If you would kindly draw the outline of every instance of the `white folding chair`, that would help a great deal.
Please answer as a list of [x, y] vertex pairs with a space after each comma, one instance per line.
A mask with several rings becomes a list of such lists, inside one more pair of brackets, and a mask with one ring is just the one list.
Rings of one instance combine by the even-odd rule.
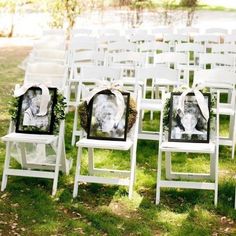
[[228, 30], [224, 28], [214, 27], [210, 28], [207, 28], [205, 31], [206, 34], [210, 34], [223, 35], [227, 35], [228, 34]]
[[173, 32], [173, 28], [168, 26], [159, 26], [161, 27], [156, 27], [151, 30], [151, 32], [154, 36], [155, 35], [156, 40], [163, 40], [163, 35], [166, 34], [172, 34]]
[[220, 43], [222, 44], [218, 44], [212, 45], [212, 53], [230, 54], [236, 54], [236, 44], [224, 43]]
[[218, 89], [221, 94], [227, 94], [228, 98], [227, 102], [219, 102], [219, 115], [224, 115], [229, 116], [229, 127], [228, 136], [219, 136], [219, 145], [232, 146], [232, 151], [231, 153], [232, 159], [234, 158], [236, 138], [235, 131], [236, 127], [235, 100], [236, 96], [235, 94], [236, 76], [235, 72], [225, 70], [221, 68], [215, 68], [213, 69], [196, 71], [194, 79], [194, 84], [201, 84], [206, 87], [212, 89]]
[[204, 69], [211, 67], [209, 68], [215, 68], [220, 67], [228, 70], [235, 71], [235, 58], [233, 54], [225, 54], [207, 53], [201, 53], [203, 54], [199, 54], [199, 68]]
[[[6, 153], [1, 189], [3, 192], [7, 185], [8, 176], [20, 176], [42, 178], [53, 179], [52, 196], [57, 192], [58, 176], [60, 170], [68, 174], [72, 164], [72, 161], [66, 159], [65, 151], [64, 134], [65, 123], [64, 120], [60, 122], [58, 134], [32, 134], [16, 133], [13, 122], [10, 123], [9, 133], [1, 138], [6, 144]], [[67, 73], [65, 72], [67, 68], [61, 65], [50, 63], [37, 63], [33, 64], [28, 64], [24, 85], [35, 85], [35, 83], [40, 84], [44, 83], [46, 86], [56, 88], [63, 93], [64, 87], [63, 78]], [[12, 168], [10, 165], [11, 157], [14, 157], [21, 165], [22, 169]], [[16, 157], [11, 148], [16, 144], [18, 152]], [[49, 154], [47, 151], [46, 145], [50, 147]]]
[[236, 34], [228, 34], [230, 35], [225, 35], [224, 38], [224, 43], [232, 44], [236, 44]]
[[178, 68], [185, 71], [187, 81], [190, 81], [190, 72], [194, 72], [199, 69], [199, 54], [205, 52], [205, 49], [203, 45], [196, 43], [178, 43], [180, 44], [176, 44], [175, 50], [176, 52], [185, 53], [188, 55], [188, 61], [187, 65], [179, 65], [179, 67]]
[[131, 51], [136, 52], [137, 50], [137, 45], [134, 44], [130, 42], [125, 39], [125, 40], [114, 42], [112, 42], [108, 43], [107, 48], [107, 52], [109, 53], [113, 53], [122, 52]]
[[167, 67], [162, 65], [158, 65], [154, 67], [138, 68], [136, 74], [136, 81], [137, 85], [142, 84], [143, 86], [143, 93], [140, 105], [139, 129], [138, 138], [140, 139], [155, 140], [159, 140], [159, 130], [150, 131], [143, 129], [143, 124], [142, 120], [144, 117], [144, 112], [149, 111], [151, 112], [150, 116], [153, 121], [153, 112], [160, 112], [162, 108], [162, 98], [156, 95], [154, 98], [154, 90], [158, 91], [159, 90], [163, 91], [167, 89], [165, 87], [173, 86], [177, 87], [179, 82], [178, 77], [178, 71]]
[[153, 65], [154, 61], [154, 55], [163, 52], [169, 52], [169, 44], [164, 42], [158, 42], [154, 41], [156, 42], [146, 42], [139, 45], [138, 46], [138, 51], [142, 53], [146, 53], [147, 55], [147, 65]]
[[129, 37], [129, 41], [136, 44], [139, 44], [147, 42], [155, 42], [155, 37], [156, 36], [147, 34], [143, 34], [137, 33], [139, 34], [134, 34]]
[[[137, 119], [125, 142], [123, 141], [97, 140], [83, 138], [75, 144], [78, 148], [77, 162], [76, 167], [76, 171], [74, 183], [73, 197], [77, 197], [78, 193], [79, 182], [97, 183], [104, 184], [110, 184], [128, 186], [129, 190], [129, 198], [132, 198], [133, 188], [135, 179], [136, 157], [137, 142], [138, 126], [138, 114]], [[95, 157], [94, 154], [94, 149], [104, 149], [126, 151], [130, 151], [130, 168], [127, 170], [108, 169], [96, 168], [94, 164]], [[81, 165], [83, 152], [82, 151], [83, 147], [88, 149], [88, 175], [81, 174]], [[139, 102], [142, 93], [138, 92], [135, 99], [137, 103], [137, 111], [139, 111]]]
[[170, 51], [174, 52], [175, 51], [175, 47], [176, 43], [190, 42], [189, 41], [189, 37], [188, 35], [180, 34], [176, 34], [172, 33], [170, 34], [164, 34], [163, 37], [163, 42], [168, 42], [170, 47]]
[[28, 63], [31, 62], [47, 62], [58, 63], [64, 65], [66, 65], [68, 61], [68, 54], [66, 50], [50, 49], [33, 49], [28, 58]]
[[74, 119], [73, 124], [72, 139], [71, 144], [74, 145], [76, 141], [76, 137], [80, 137], [81, 135], [81, 129], [79, 129], [78, 124], [78, 107], [81, 101], [81, 98], [85, 97], [91, 88], [94, 88], [99, 82], [106, 81], [120, 80], [122, 77], [121, 78], [122, 73], [121, 69], [117, 68], [98, 66], [83, 66], [81, 69], [81, 75], [79, 80], [77, 81], [78, 85], [78, 93], [76, 99], [75, 106]]
[[116, 35], [100, 35], [102, 36], [98, 37], [98, 50], [103, 51], [107, 51], [108, 49], [108, 45], [116, 42], [122, 42], [127, 41], [125, 37], [124, 36]]
[[195, 34], [199, 33], [199, 28], [193, 27], [183, 27], [185, 28], [181, 28], [177, 29], [177, 33], [180, 34], [184, 34], [190, 36], [194, 35]]
[[123, 84], [129, 86], [134, 87], [135, 83], [135, 69], [139, 67], [145, 66], [146, 60], [146, 55], [138, 52], [122, 52], [118, 53], [113, 53], [107, 56], [109, 57], [108, 62], [109, 63], [108, 66], [109, 66], [122, 69], [122, 76]]
[[154, 63], [155, 65], [160, 64], [164, 64], [170, 67], [170, 68], [177, 69], [179, 73], [179, 76], [178, 76], [180, 80], [178, 81], [182, 84], [184, 84], [188, 85], [189, 83], [187, 73], [188, 71], [182, 68], [185, 66], [185, 68], [188, 64], [188, 56], [186, 53], [174, 52], [164, 52], [162, 53], [156, 54], [154, 58]]
[[[193, 189], [214, 190], [214, 204], [217, 205], [218, 195], [218, 151], [219, 147], [218, 142], [218, 123], [219, 125], [218, 116], [218, 107], [214, 124], [215, 124], [216, 133], [210, 138], [209, 143], [191, 143], [191, 145], [187, 143], [179, 141], [180, 142], [172, 142], [167, 140], [167, 134], [163, 130], [164, 111], [162, 109], [161, 118], [161, 124], [159, 145], [158, 158], [157, 183], [156, 198], [156, 204], [160, 204], [160, 192], [162, 187], [171, 188], [180, 188]], [[210, 173], [191, 173], [173, 172], [171, 169], [171, 153], [193, 153], [210, 154]], [[165, 153], [166, 161], [166, 180], [162, 180], [162, 154]], [[206, 181], [192, 181], [192, 179], [196, 179], [200, 180], [205, 179], [211, 179], [215, 182]], [[219, 93], [217, 96], [217, 104], [219, 100]], [[166, 99], [170, 97], [166, 95], [165, 103]]]
[[193, 42], [195, 43], [199, 43], [205, 46], [205, 52], [207, 52], [211, 51], [211, 46], [214, 44], [220, 44], [221, 40], [221, 39], [219, 35], [209, 34], [200, 34], [198, 35], [194, 35], [193, 38]]

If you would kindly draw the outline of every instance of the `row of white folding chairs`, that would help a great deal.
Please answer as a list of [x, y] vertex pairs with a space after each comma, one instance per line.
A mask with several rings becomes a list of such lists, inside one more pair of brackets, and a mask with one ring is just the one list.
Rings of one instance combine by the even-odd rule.
[[72, 31], [72, 35], [112, 35], [117, 36], [122, 35], [143, 34], [151, 34], [158, 35], [169, 33], [187, 34], [187, 35], [203, 33], [201, 34], [216, 34], [223, 35], [236, 34], [236, 29], [229, 30], [225, 28], [214, 27], [212, 28], [208, 28], [204, 30], [200, 30], [199, 28], [195, 27], [187, 27], [177, 28], [165, 26], [160, 27], [156, 27], [148, 29], [138, 28], [133, 28], [121, 30], [112, 28], [106, 28], [93, 30], [92, 28], [74, 28]]

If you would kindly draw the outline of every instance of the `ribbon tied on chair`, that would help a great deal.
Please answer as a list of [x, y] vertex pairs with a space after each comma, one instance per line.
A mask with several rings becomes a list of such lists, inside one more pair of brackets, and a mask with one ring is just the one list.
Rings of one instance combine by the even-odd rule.
[[206, 121], [210, 120], [209, 119], [209, 110], [208, 105], [205, 100], [203, 94], [199, 91], [200, 87], [197, 87], [197, 86], [193, 88], [189, 88], [184, 91], [181, 95], [179, 99], [179, 102], [177, 110], [180, 110], [184, 115], [184, 106], [185, 98], [187, 94], [192, 93], [195, 95], [198, 105], [202, 114]]
[[42, 91], [40, 102], [40, 110], [38, 114], [35, 115], [40, 116], [45, 116], [47, 113], [48, 104], [50, 100], [50, 96], [48, 87], [46, 85], [42, 84], [27, 84], [20, 87], [19, 86], [15, 89], [14, 94], [15, 97], [18, 97], [26, 93], [27, 90], [32, 87], [37, 87], [41, 89]]

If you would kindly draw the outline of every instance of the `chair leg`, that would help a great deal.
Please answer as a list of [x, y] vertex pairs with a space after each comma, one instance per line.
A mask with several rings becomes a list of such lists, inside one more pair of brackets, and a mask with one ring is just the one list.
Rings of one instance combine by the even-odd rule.
[[232, 132], [232, 159], [234, 159], [235, 151], [236, 137], [235, 131], [236, 121], [236, 113], [234, 116], [233, 126], [232, 124], [232, 130], [231, 128]]
[[215, 171], [216, 160], [215, 155], [211, 154], [210, 157], [210, 177], [213, 181], [216, 177], [216, 169]]
[[161, 173], [161, 167], [162, 157], [162, 153], [159, 149], [158, 156], [158, 164], [157, 162], [158, 166], [157, 175], [157, 179], [156, 194], [156, 204], [158, 205], [160, 202], [160, 189]]
[[131, 166], [130, 175], [129, 190], [129, 199], [133, 198], [132, 197], [134, 184], [135, 174], [136, 158], [136, 151], [135, 153], [136, 148], [132, 147], [130, 152], [131, 158]]
[[54, 173], [54, 177], [52, 190], [52, 194], [53, 196], [55, 195], [57, 190], [58, 180], [59, 173], [61, 160], [61, 156], [64, 150], [63, 151], [64, 147], [64, 121], [63, 124], [60, 125], [59, 137], [58, 142], [58, 149], [56, 155], [56, 160]]
[[214, 201], [214, 205], [217, 206], [218, 200], [218, 166], [219, 160], [218, 155], [218, 151], [217, 149], [215, 156], [215, 192]]
[[82, 151], [82, 147], [79, 147], [78, 150], [77, 161], [76, 166], [76, 170], [74, 184], [73, 194], [73, 198], [77, 197], [78, 193], [78, 180], [80, 173], [80, 167], [81, 157]]
[[93, 148], [88, 148], [88, 166], [89, 174], [91, 175], [93, 173], [94, 169], [94, 152]]
[[3, 176], [2, 178], [1, 191], [4, 191], [7, 185], [7, 181], [8, 177], [6, 173], [6, 172], [9, 168], [10, 162], [10, 153], [11, 143], [9, 142], [7, 142], [6, 147], [6, 153], [4, 165]]
[[78, 124], [77, 126], [78, 119], [78, 108], [76, 105], [75, 109], [74, 113], [75, 111], [73, 125], [72, 138], [71, 145], [74, 146], [76, 141], [76, 134], [75, 134], [77, 130], [77, 128]]
[[171, 162], [171, 153], [169, 152], [165, 152], [165, 165], [166, 177], [167, 179], [171, 179], [171, 165], [172, 167]]

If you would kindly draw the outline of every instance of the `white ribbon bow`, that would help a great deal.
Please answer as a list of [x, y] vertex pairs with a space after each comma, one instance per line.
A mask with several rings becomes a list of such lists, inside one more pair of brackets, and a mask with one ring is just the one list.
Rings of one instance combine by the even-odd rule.
[[42, 84], [28, 84], [26, 85], [22, 85], [24, 86], [15, 89], [14, 94], [15, 97], [18, 97], [24, 94], [29, 88], [34, 87], [39, 87], [42, 91], [42, 93], [40, 101], [40, 110], [37, 116], [45, 116], [47, 114], [47, 110], [48, 104], [50, 100], [50, 96], [48, 87], [46, 85]]
[[184, 114], [184, 106], [185, 98], [188, 93], [194, 93], [195, 96], [201, 112], [204, 118], [205, 118], [207, 122], [209, 118], [209, 110], [208, 105], [205, 100], [203, 94], [198, 90], [201, 88], [197, 87], [193, 87], [195, 88], [189, 88], [184, 91], [181, 95], [179, 99], [178, 109]]
[[117, 111], [116, 120], [117, 124], [121, 119], [124, 113], [125, 105], [124, 99], [122, 93], [118, 90], [121, 90], [123, 85], [122, 81], [118, 80], [113, 82], [105, 81], [99, 82], [97, 83], [98, 87], [95, 88], [91, 91], [90, 92], [87, 98], [84, 98], [88, 105], [91, 99], [92, 99], [94, 95], [104, 90], [110, 90], [115, 96], [116, 101], [118, 110]]

